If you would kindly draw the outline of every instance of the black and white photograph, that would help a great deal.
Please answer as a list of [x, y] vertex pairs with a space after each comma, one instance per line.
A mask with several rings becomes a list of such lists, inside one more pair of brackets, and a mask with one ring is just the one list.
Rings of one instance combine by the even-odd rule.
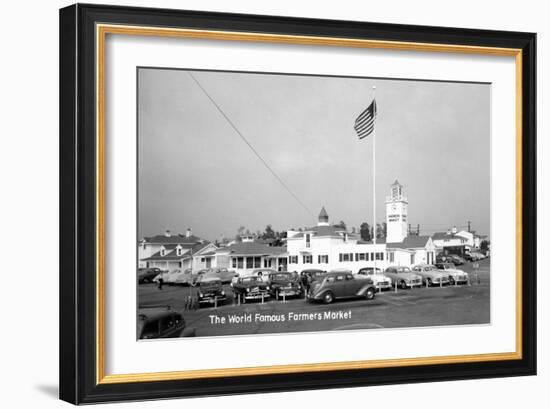
[[485, 83], [216, 71], [139, 67], [137, 78], [138, 163], [137, 276], [137, 339], [242, 335], [490, 324], [490, 202], [491, 84]]

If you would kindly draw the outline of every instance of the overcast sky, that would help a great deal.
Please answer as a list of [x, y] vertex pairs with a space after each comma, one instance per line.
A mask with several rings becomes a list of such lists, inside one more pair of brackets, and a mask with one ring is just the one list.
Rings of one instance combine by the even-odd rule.
[[384, 222], [384, 200], [394, 179], [402, 183], [409, 202], [409, 223], [421, 226], [421, 235], [444, 230], [455, 225], [461, 229], [470, 219], [473, 229], [482, 234], [489, 234], [490, 209], [490, 85], [415, 81], [192, 71], [195, 77], [257, 151], [310, 211], [305, 210], [266, 168], [228, 123], [185, 70], [140, 69], [138, 83], [139, 236], [157, 234], [169, 229], [173, 232], [184, 232], [189, 226], [196, 235], [212, 240], [235, 235], [240, 225], [253, 231], [262, 230], [270, 223], [276, 231], [315, 225], [321, 206], [325, 206], [332, 222], [345, 221], [349, 228], [365, 221], [372, 225], [372, 135], [359, 141], [353, 127], [355, 119], [371, 102], [373, 84], [377, 89], [376, 156], [377, 222]]

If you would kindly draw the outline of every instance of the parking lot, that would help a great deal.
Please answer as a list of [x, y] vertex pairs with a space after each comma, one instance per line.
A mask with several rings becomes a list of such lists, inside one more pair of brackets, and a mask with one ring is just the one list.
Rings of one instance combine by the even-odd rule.
[[482, 324], [490, 322], [490, 258], [478, 262], [479, 267], [475, 270], [471, 262], [459, 267], [470, 274], [470, 285], [390, 290], [377, 293], [374, 300], [368, 301], [364, 299], [337, 301], [332, 304], [310, 303], [303, 298], [282, 300], [267, 300], [240, 304], [233, 298], [230, 286], [226, 285], [224, 289], [228, 296], [226, 302], [216, 308], [208, 307], [196, 308], [189, 304], [189, 297], [195, 297], [198, 288], [164, 285], [161, 291], [156, 284], [140, 284], [138, 291], [138, 299], [141, 306], [159, 305], [168, 306], [183, 313], [188, 326], [196, 328], [196, 336], [234, 335], [356, 329], [414, 327], [471, 324]]

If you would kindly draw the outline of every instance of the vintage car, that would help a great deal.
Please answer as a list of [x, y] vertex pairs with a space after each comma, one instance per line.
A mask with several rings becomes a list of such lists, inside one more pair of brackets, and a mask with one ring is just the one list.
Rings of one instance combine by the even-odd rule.
[[145, 307], [141, 306], [138, 310], [137, 331], [138, 339], [170, 338], [183, 337], [190, 337], [195, 336], [195, 328], [186, 328], [186, 323], [183, 317], [179, 312], [173, 311], [170, 307], [156, 306], [151, 306]]
[[251, 271], [246, 271], [240, 274], [235, 274], [231, 281], [231, 286], [233, 286], [237, 282], [239, 278], [250, 277], [258, 277], [262, 279], [265, 283], [269, 283], [269, 275], [277, 272], [276, 270], [269, 268], [258, 268]]
[[192, 273], [192, 269], [188, 268], [178, 273], [174, 278], [174, 284], [179, 285], [185, 286], [189, 286], [193, 284], [195, 276]]
[[381, 290], [386, 289], [390, 289], [392, 286], [392, 282], [391, 278], [383, 274], [383, 270], [378, 268], [370, 267], [364, 267], [359, 270], [356, 275], [357, 278], [370, 278], [373, 282], [377, 289]]
[[226, 301], [227, 298], [221, 281], [218, 277], [211, 275], [205, 275], [201, 280], [199, 284], [199, 288], [197, 297], [199, 305], [200, 306], [207, 304], [217, 305], [222, 304]]
[[438, 285], [438, 286], [442, 285], [449, 284], [449, 278], [448, 274], [437, 269], [434, 265], [425, 264], [421, 264], [413, 267], [412, 271], [422, 277], [423, 283], [428, 286]]
[[221, 280], [222, 284], [226, 284], [231, 283], [234, 277], [238, 276], [234, 270], [228, 270], [227, 268], [223, 267], [220, 267], [216, 268], [211, 268], [207, 274], [210, 276], [216, 276]]
[[339, 270], [337, 271], [331, 271], [325, 275], [319, 280], [313, 282], [308, 291], [306, 297], [308, 301], [322, 301], [327, 304], [332, 303], [335, 299], [363, 297], [368, 300], [375, 298], [376, 288], [371, 279], [358, 279], [352, 274], [351, 270]]
[[152, 283], [155, 277], [160, 274], [161, 270], [160, 269], [155, 267], [156, 268], [139, 268], [138, 271], [138, 282], [139, 284], [148, 283]]
[[306, 292], [308, 288], [309, 288], [312, 282], [317, 280], [324, 276], [327, 272], [325, 270], [317, 269], [306, 269], [301, 271], [300, 275], [300, 279], [303, 287]]
[[161, 271], [153, 280], [153, 282], [158, 283], [162, 277], [162, 279], [164, 284], [174, 285], [175, 283], [176, 278], [181, 272], [181, 270], [177, 269], [169, 271]]
[[451, 259], [449, 260], [447, 260], [447, 262], [451, 262], [456, 265], [463, 265], [466, 261], [463, 257], [453, 254], [447, 256]]
[[270, 298], [270, 287], [268, 283], [260, 276], [250, 275], [252, 276], [239, 277], [233, 285], [233, 292], [235, 297], [240, 297], [244, 303], [247, 300], [257, 300], [261, 299], [264, 300]]
[[449, 281], [451, 285], [464, 283], [468, 283], [469, 279], [468, 273], [467, 273], [460, 269], [456, 269], [454, 264], [450, 263], [436, 263], [435, 267], [440, 270], [444, 270], [444, 273], [449, 276]]
[[270, 294], [278, 300], [282, 297], [296, 296], [300, 296], [302, 292], [301, 280], [297, 273], [287, 272], [277, 272], [269, 274], [269, 280]]
[[391, 266], [385, 269], [384, 274], [392, 279], [392, 283], [396, 284], [403, 289], [409, 288], [418, 287], [422, 286], [422, 277], [417, 274], [413, 273], [408, 267], [400, 266]]

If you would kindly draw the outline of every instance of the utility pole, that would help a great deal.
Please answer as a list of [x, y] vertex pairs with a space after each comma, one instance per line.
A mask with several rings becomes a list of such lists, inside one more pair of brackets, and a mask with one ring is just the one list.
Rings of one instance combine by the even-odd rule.
[[471, 232], [471, 221], [466, 222], [468, 223], [468, 232]]
[[418, 224], [417, 227], [417, 236], [420, 236], [420, 224]]

